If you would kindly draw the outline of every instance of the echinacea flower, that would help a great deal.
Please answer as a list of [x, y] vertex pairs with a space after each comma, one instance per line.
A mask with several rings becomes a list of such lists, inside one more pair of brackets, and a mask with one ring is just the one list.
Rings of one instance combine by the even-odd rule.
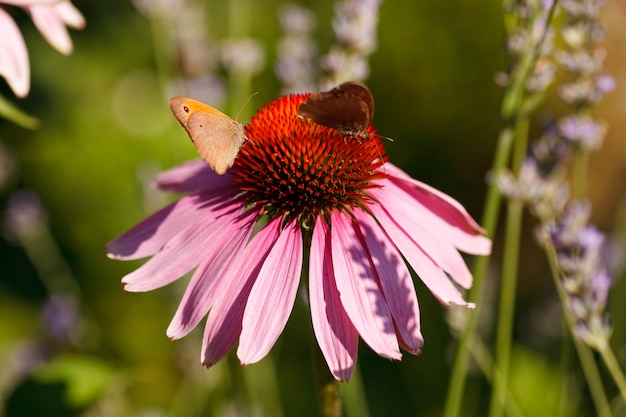
[[[0, 3], [21, 7], [30, 15], [33, 22], [42, 35], [55, 49], [66, 55], [72, 53], [72, 42], [67, 31], [66, 25], [80, 30], [86, 25], [83, 15], [73, 6], [69, 0], [0, 0]], [[15, 94], [19, 97], [24, 97], [28, 94], [30, 86], [30, 72], [27, 48], [18, 26], [7, 12], [0, 7], [0, 76], [4, 77]]]
[[269, 352], [286, 325], [300, 285], [307, 286], [314, 334], [333, 376], [342, 381], [350, 378], [355, 366], [359, 336], [380, 356], [395, 360], [401, 359], [400, 347], [413, 354], [419, 354], [423, 345], [418, 301], [408, 264], [442, 303], [470, 306], [463, 298], [460, 288], [470, 288], [473, 279], [459, 251], [481, 255], [490, 253], [491, 242], [457, 201], [380, 159], [384, 147], [371, 126], [369, 139], [359, 140], [297, 117], [297, 106], [310, 95], [293, 95], [280, 98], [261, 109], [245, 128], [247, 139], [232, 167], [225, 175], [217, 175], [201, 160], [189, 162], [161, 174], [156, 182], [163, 190], [188, 194], [150, 217], [108, 244], [108, 257], [124, 260], [153, 256], [143, 266], [122, 278], [127, 291], [148, 291], [168, 284], [195, 268], [179, 306], [166, 332], [173, 339], [183, 338], [206, 316], [201, 362], [208, 367], [216, 363], [238, 342], [237, 354], [242, 364], [256, 363]]

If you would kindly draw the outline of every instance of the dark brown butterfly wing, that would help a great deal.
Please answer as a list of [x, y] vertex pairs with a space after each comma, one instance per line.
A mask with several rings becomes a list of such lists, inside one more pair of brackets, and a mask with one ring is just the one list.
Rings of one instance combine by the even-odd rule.
[[374, 100], [370, 91], [364, 84], [353, 82], [346, 82], [326, 92], [321, 92], [313, 95], [299, 105], [298, 110], [298, 115], [303, 118], [309, 119], [318, 124], [335, 129], [348, 136], [362, 137], [368, 135], [367, 130], [372, 121], [374, 113]]

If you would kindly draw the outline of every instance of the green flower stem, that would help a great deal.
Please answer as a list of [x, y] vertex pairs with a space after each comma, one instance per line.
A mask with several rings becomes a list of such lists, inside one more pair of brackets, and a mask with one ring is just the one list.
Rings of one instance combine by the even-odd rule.
[[[462, 400], [466, 382], [470, 356], [471, 352], [469, 348], [471, 341], [475, 336], [478, 322], [478, 312], [471, 309], [468, 313], [467, 322], [459, 341], [459, 345], [457, 349], [445, 406], [444, 417], [456, 417], [460, 415]], [[493, 241], [502, 197], [493, 180], [488, 189], [484, 214], [481, 223], [487, 231], [487, 236]], [[469, 294], [468, 299], [476, 302], [479, 307], [484, 293], [486, 272], [489, 264], [489, 256], [476, 258], [473, 267], [474, 282]], [[509, 127], [500, 132], [492, 172], [498, 173], [503, 170], [509, 157], [513, 139], [513, 129]]]
[[[505, 236], [500, 295], [500, 303], [497, 316], [498, 318], [495, 353], [496, 367], [498, 371], [494, 376], [493, 390], [490, 407], [490, 416], [497, 417], [502, 415], [506, 401], [506, 392], [508, 384], [509, 367], [514, 316], [515, 298], [518, 275], [519, 253], [524, 205], [520, 200], [511, 199], [507, 206], [507, 219], [505, 229]], [[528, 140], [529, 124], [528, 119], [518, 121], [516, 126], [512, 166], [513, 173], [518, 177], [525, 157]]]
[[[604, 390], [600, 374], [590, 348], [579, 340], [572, 333], [572, 339], [578, 355], [596, 410], [601, 417], [608, 417], [612, 416], [610, 406]], [[568, 308], [567, 295], [560, 282], [556, 260], [556, 250], [550, 243], [546, 243], [546, 252], [554, 283], [558, 293], [564, 317], [570, 332], [573, 332], [575, 321]]]
[[[493, 376], [493, 389], [490, 407], [490, 416], [497, 417], [502, 416], [507, 402], [506, 396], [507, 392], [513, 328], [515, 299], [518, 275], [519, 254], [524, 204], [520, 201], [513, 199], [507, 203], [507, 216], [505, 228], [505, 236], [500, 295], [495, 352], [495, 362], [497, 371]], [[515, 174], [518, 176], [525, 158], [528, 139], [529, 123], [528, 119], [519, 120], [515, 127], [515, 134], [512, 167]]]
[[[311, 337], [311, 348], [312, 362], [315, 379], [315, 383], [317, 394], [319, 414], [320, 417], [342, 417], [342, 405], [338, 382], [331, 373], [321, 352], [317, 343], [316, 339], [313, 334]], [[312, 236], [312, 229], [303, 230], [303, 266], [301, 276], [301, 283], [308, 288], [309, 280], [309, 261]]]
[[[471, 341], [469, 348], [477, 364], [486, 378], [490, 383], [494, 383], [494, 378], [498, 371], [496, 367], [491, 354], [488, 348], [480, 338], [476, 338]], [[505, 388], [506, 400], [504, 405], [507, 416], [512, 417], [523, 417], [524, 414], [520, 406], [510, 390], [506, 386]]]
[[338, 383], [331, 374], [318, 346], [313, 336], [312, 339], [312, 350], [314, 370], [315, 375], [318, 400], [319, 414], [320, 417], [342, 417], [342, 407]]
[[0, 94], [0, 116], [9, 120], [23, 128], [33, 130], [37, 129], [40, 125], [40, 121], [36, 118], [26, 113], [8, 100]]
[[619, 390], [623, 400], [626, 404], [626, 379], [622, 370], [615, 356], [608, 343], [601, 345], [598, 350], [604, 362]]
[[588, 170], [588, 165], [589, 153], [578, 149], [575, 153], [573, 163], [573, 172], [572, 189], [573, 198], [580, 200], [585, 199], [586, 195], [586, 186]]
[[512, 200], [508, 202], [507, 213], [507, 218], [505, 230], [504, 254], [503, 259], [500, 300], [498, 312], [498, 320], [495, 353], [496, 365], [498, 372], [494, 374], [494, 381], [490, 407], [490, 417], [498, 417], [502, 415], [506, 399], [506, 392], [508, 384], [509, 367], [511, 347], [516, 288], [518, 273], [519, 253], [523, 208], [523, 204], [517, 200]]
[[568, 401], [567, 395], [569, 390], [568, 386], [569, 366], [572, 360], [572, 345], [571, 340], [568, 336], [569, 332], [566, 323], [562, 323], [562, 342], [560, 348], [561, 350], [559, 363], [561, 382], [558, 388], [558, 405], [557, 416], [563, 416], [567, 415]]
[[[524, 100], [526, 81], [532, 72], [544, 42], [546, 30], [537, 46], [533, 46], [530, 38], [526, 45], [520, 63], [512, 75], [511, 82], [504, 94], [501, 110], [501, 117], [505, 125], [499, 135], [494, 161], [491, 170], [492, 175], [495, 179], [506, 166], [511, 150], [514, 137], [515, 127], [520, 118], [528, 118], [528, 114], [522, 111]], [[475, 336], [477, 325], [477, 314], [474, 310], [468, 313], [467, 324], [460, 338], [454, 364], [444, 412], [444, 417], [458, 417], [460, 413], [470, 356], [469, 344]], [[489, 238], [493, 239], [502, 197], [495, 181], [491, 181], [487, 193], [485, 209], [481, 223], [487, 231]], [[484, 294], [485, 278], [490, 257], [478, 257], [473, 266], [474, 283], [469, 293], [468, 299], [480, 306]], [[546, 29], [552, 20], [558, 1], [554, 0], [546, 21]]]

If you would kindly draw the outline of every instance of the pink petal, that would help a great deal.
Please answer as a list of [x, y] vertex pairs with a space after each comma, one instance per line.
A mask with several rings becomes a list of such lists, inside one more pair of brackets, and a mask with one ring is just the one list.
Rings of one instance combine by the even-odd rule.
[[221, 189], [233, 188], [232, 175], [227, 173], [224, 175], [218, 175], [202, 159], [195, 159], [164, 172], [160, 173], [157, 177], [157, 183], [158, 187], [166, 191], [181, 193], [185, 193], [194, 192], [200, 190], [213, 190], [213, 193], [219, 194]]
[[[460, 203], [444, 193], [426, 184], [412, 178], [396, 167], [388, 163], [385, 166], [392, 175], [389, 179], [436, 215], [435, 217], [444, 220], [450, 227], [450, 232], [455, 234], [454, 241], [458, 248], [464, 252], [479, 255], [486, 255], [490, 253], [491, 243], [486, 237], [479, 235], [486, 233], [471, 217]], [[459, 234], [455, 229], [465, 232], [465, 234]]]
[[215, 292], [215, 301], [207, 318], [204, 334], [201, 360], [204, 365], [208, 367], [219, 361], [235, 344], [241, 333], [243, 316], [248, 297], [265, 259], [273, 246], [280, 233], [282, 219], [277, 217], [255, 234], [242, 255], [233, 263], [231, 267], [218, 282]]
[[358, 223], [380, 281], [383, 293], [389, 307], [404, 347], [413, 354], [420, 354], [424, 341], [420, 329], [420, 314], [417, 296], [410, 273], [402, 257], [375, 220], [367, 213], [360, 209], [354, 209], [353, 213]]
[[184, 229], [170, 240], [166, 244], [159, 252], [143, 265], [123, 278], [122, 282], [126, 283], [125, 290], [134, 292], [147, 291], [164, 286], [179, 278], [197, 266], [212, 253], [220, 248], [215, 246], [225, 234], [230, 231], [231, 225], [237, 213], [222, 216], [219, 222], [215, 221], [212, 217], [191, 223]]
[[20, 7], [27, 8], [33, 5], [52, 5], [59, 2], [64, 0], [2, 0], [2, 3]]
[[56, 12], [59, 17], [66, 25], [76, 29], [82, 29], [86, 26], [86, 22], [84, 17], [80, 11], [69, 1], [62, 1], [55, 5]]
[[201, 245], [203, 252], [203, 268], [199, 268], [194, 274], [185, 292], [177, 310], [166, 332], [169, 338], [178, 339], [188, 334], [208, 312], [215, 300], [215, 290], [225, 278], [224, 275], [233, 262], [237, 261], [247, 243], [255, 223], [256, 212], [249, 211], [244, 215], [237, 219], [226, 217], [220, 223], [224, 224], [217, 233], [210, 233], [206, 229], [207, 237]]
[[237, 355], [243, 364], [255, 363], [264, 357], [274, 344], [283, 330], [294, 304], [302, 268], [302, 234], [296, 221], [292, 221], [282, 231], [267, 257], [260, 271], [257, 279], [251, 291], [245, 310], [242, 323], [242, 330]]
[[335, 280], [342, 304], [350, 319], [362, 338], [378, 355], [391, 359], [399, 360], [401, 357], [391, 315], [384, 297], [378, 285], [377, 278], [371, 266], [369, 255], [361, 243], [355, 230], [355, 226], [348, 215], [343, 212], [333, 213], [331, 221], [332, 258]]
[[339, 292], [336, 287], [332, 259], [332, 254], [329, 228], [323, 218], [318, 218], [314, 228], [311, 246], [309, 270], [309, 294], [312, 322], [315, 335], [323, 355], [333, 376], [338, 380], [343, 381], [349, 380], [353, 373], [356, 362], [358, 350], [358, 332], [350, 320], [341, 303]]
[[24, 40], [18, 27], [8, 13], [0, 8], [0, 75], [4, 77], [12, 90], [19, 97], [24, 97], [28, 94], [30, 86], [30, 72], [27, 49]]
[[429, 256], [423, 252], [418, 243], [408, 236], [402, 227], [398, 225], [385, 209], [380, 204], [373, 204], [368, 206], [387, 234], [400, 251], [407, 261], [430, 290], [442, 303], [447, 304], [453, 303], [470, 307], [474, 305], [465, 302], [460, 292], [446, 275], [441, 268], [439, 268]]
[[449, 227], [442, 227], [443, 222], [434, 220], [431, 212], [389, 181], [384, 181], [385, 187], [371, 191], [373, 197], [384, 204], [386, 210], [390, 215], [420, 247], [437, 265], [452, 276], [459, 284], [465, 288], [471, 287], [473, 277], [461, 255], [455, 247], [451, 236], [447, 234]]
[[[222, 204], [229, 199], [222, 196], [221, 199], [209, 198], [203, 193], [183, 197], [174, 203], [156, 212], [123, 234], [112, 241], [107, 246], [107, 256], [113, 259], [127, 260], [138, 259], [152, 255], [159, 251], [172, 238], [183, 231], [195, 225], [199, 220], [216, 219], [228, 210], [235, 211], [242, 211], [243, 205], [233, 203], [230, 208]], [[205, 194], [210, 195], [210, 191]]]
[[73, 47], [71, 39], [64, 23], [58, 15], [54, 6], [46, 5], [31, 5], [29, 8], [32, 20], [44, 38], [56, 49], [60, 52], [67, 55], [72, 52]]

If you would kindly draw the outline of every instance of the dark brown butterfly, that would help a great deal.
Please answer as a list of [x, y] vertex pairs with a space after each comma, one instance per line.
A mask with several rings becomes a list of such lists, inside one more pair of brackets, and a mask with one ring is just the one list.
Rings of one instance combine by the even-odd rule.
[[358, 82], [346, 82], [326, 92], [320, 92], [311, 96], [299, 105], [297, 113], [299, 117], [311, 120], [317, 124], [335, 129], [344, 135], [359, 139], [370, 139], [368, 128], [372, 122], [374, 113], [374, 99], [368, 87]]

